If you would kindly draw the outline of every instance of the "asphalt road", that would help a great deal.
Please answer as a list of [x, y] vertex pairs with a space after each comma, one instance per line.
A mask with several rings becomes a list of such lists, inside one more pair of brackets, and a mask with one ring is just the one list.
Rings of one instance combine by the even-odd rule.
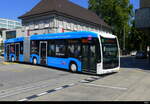
[[150, 79], [150, 75], [149, 70], [150, 68], [148, 63], [147, 60], [137, 60], [132, 57], [122, 57], [121, 60], [121, 69], [119, 73], [110, 74], [110, 75], [101, 76], [97, 76], [89, 75], [85, 74], [73, 73], [59, 69], [60, 70], [41, 66], [35, 66], [26, 64], [10, 63], [6, 63], [2, 61], [0, 63], [0, 101], [133, 101], [149, 101], [150, 99], [150, 88], [149, 90], [150, 85], [149, 81]]

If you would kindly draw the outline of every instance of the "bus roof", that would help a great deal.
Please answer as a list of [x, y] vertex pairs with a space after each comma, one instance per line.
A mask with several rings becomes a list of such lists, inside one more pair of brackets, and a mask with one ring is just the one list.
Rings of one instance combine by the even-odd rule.
[[[41, 34], [39, 35], [32, 35], [30, 38], [30, 40], [41, 40], [56, 39], [68, 39], [83, 38], [92, 37], [96, 37], [100, 36], [106, 38], [116, 38], [116, 36], [106, 33], [102, 32], [98, 33], [100, 32], [83, 31], [78, 31], [80, 32], [72, 32], [58, 33]], [[10, 43], [15, 43], [24, 41], [24, 37], [20, 37], [16, 38], [10, 39], [4, 41], [5, 44]]]
[[96, 37], [100, 36], [108, 38], [115, 38], [115, 36], [113, 35], [105, 34], [108, 36], [100, 35], [104, 33], [93, 32], [87, 31], [80, 31], [78, 32], [72, 32], [58, 33], [43, 34], [39, 35], [34, 35], [29, 38], [32, 40], [40, 40], [55, 39], [68, 39], [83, 38], [92, 37]]
[[24, 41], [24, 37], [17, 37], [19, 38], [15, 38], [9, 39], [4, 41], [5, 44], [10, 43], [15, 43]]

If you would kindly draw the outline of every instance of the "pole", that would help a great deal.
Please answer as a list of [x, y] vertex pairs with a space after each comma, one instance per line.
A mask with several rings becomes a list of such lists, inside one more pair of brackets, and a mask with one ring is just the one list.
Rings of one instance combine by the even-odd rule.
[[123, 40], [123, 50], [125, 50], [125, 40], [126, 42], [125, 35], [125, 25], [123, 31], [124, 31], [123, 34], [124, 39]]

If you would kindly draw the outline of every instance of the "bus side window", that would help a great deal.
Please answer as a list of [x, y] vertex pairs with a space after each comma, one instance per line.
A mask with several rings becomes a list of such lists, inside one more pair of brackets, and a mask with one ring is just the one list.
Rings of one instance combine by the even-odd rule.
[[54, 41], [49, 40], [48, 45], [48, 56], [51, 57], [55, 57], [55, 52], [56, 46]]
[[31, 41], [31, 54], [37, 54], [38, 56], [39, 52], [39, 41]]
[[13, 44], [11, 45], [10, 46], [10, 53], [13, 54], [15, 53], [15, 45]]
[[74, 46], [75, 45], [72, 44], [68, 45], [68, 55], [69, 57], [73, 57], [74, 55]]
[[57, 40], [56, 43], [56, 56], [59, 57], [66, 57], [66, 41], [64, 40]]
[[68, 40], [68, 56], [71, 57], [79, 58], [79, 57], [81, 53], [81, 46], [79, 42], [81, 41], [78, 39], [71, 39], [73, 40]]
[[21, 42], [20, 45], [20, 54], [23, 54], [23, 42]]

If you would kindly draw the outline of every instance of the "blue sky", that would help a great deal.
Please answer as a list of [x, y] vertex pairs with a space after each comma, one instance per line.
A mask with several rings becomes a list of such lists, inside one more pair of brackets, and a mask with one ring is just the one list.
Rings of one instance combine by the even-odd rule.
[[[0, 9], [0, 18], [6, 18], [11, 19], [18, 20], [17, 16], [18, 17], [22, 15], [28, 11], [36, 5], [40, 0], [1, 0], [0, 3], [1, 4]], [[87, 8], [88, 6], [88, 0], [69, 0], [71, 1], [77, 4], [78, 4], [83, 7]], [[139, 7], [139, 0], [131, 0], [129, 1], [133, 4], [135, 9]]]

